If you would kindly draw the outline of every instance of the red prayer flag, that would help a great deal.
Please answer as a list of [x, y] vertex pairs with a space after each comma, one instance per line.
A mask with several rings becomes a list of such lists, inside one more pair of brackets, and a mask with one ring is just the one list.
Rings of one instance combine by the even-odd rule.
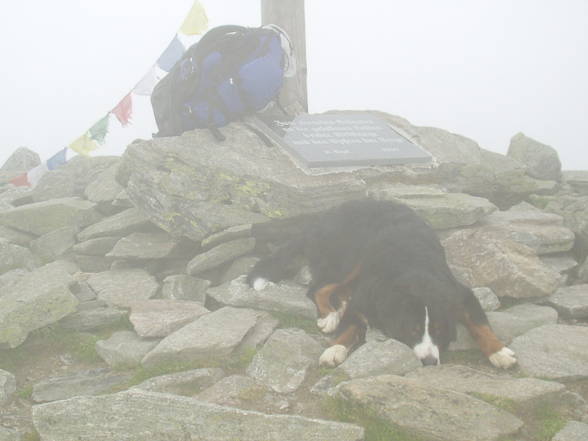
[[27, 173], [25, 173], [8, 182], [16, 186], [30, 186], [28, 179]]
[[132, 113], [132, 107], [133, 105], [131, 92], [125, 96], [113, 110], [112, 112], [117, 118], [123, 127], [129, 124], [131, 119]]

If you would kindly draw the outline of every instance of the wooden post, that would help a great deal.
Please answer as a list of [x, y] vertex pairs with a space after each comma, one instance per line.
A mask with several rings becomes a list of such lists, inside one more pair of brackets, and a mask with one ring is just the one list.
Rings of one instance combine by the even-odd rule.
[[276, 24], [285, 30], [291, 38], [297, 63], [297, 72], [295, 77], [285, 79], [285, 83], [280, 98], [282, 105], [289, 111], [295, 113], [308, 112], [307, 83], [306, 43], [305, 32], [305, 7], [304, 0], [261, 0], [262, 20], [262, 24]]

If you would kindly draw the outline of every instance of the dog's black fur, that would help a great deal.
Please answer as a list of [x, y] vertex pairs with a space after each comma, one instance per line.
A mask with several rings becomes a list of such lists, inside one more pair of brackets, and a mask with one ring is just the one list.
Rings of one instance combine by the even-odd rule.
[[[443, 351], [456, 336], [456, 324], [460, 315], [464, 310], [475, 324], [488, 324], [487, 318], [478, 301], [471, 291], [456, 280], [447, 265], [444, 250], [435, 232], [409, 207], [394, 202], [365, 199], [345, 203], [313, 218], [306, 227], [303, 235], [294, 238], [272, 256], [259, 262], [248, 275], [249, 284], [260, 277], [276, 282], [291, 276], [296, 272], [295, 257], [302, 255], [307, 259], [313, 280], [307, 294], [312, 300], [315, 291], [328, 284], [342, 282], [359, 263], [362, 267], [359, 275], [352, 283], [352, 296], [347, 311], [362, 313], [371, 326], [380, 330], [386, 335], [413, 347], [423, 334], [425, 305], [429, 314], [431, 338]], [[347, 318], [354, 315], [346, 313]]]

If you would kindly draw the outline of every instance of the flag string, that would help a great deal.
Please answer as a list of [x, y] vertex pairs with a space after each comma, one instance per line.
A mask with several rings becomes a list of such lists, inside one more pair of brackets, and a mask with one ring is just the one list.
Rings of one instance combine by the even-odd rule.
[[42, 163], [10, 181], [14, 186], [27, 186], [34, 188], [46, 173], [66, 163], [69, 150], [84, 156], [89, 156], [95, 150], [106, 143], [106, 139], [109, 133], [112, 116], [116, 118], [122, 127], [126, 127], [132, 123], [133, 107], [133, 95], [150, 96], [158, 82], [172, 69], [175, 64], [183, 55], [187, 49], [181, 40], [181, 35], [190, 37], [204, 34], [208, 28], [208, 18], [204, 8], [199, 0], [195, 0], [178, 31], [174, 37], [155, 63], [129, 93], [110, 111], [70, 144]]

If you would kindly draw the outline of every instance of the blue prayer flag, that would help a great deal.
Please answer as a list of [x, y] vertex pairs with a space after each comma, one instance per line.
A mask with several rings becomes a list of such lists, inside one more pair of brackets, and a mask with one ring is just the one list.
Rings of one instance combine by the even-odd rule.
[[66, 158], [67, 148], [65, 148], [47, 160], [47, 169], [49, 170], [53, 170], [57, 168], [59, 166], [67, 162]]
[[185, 47], [181, 42], [176, 35], [172, 41], [164, 52], [157, 61], [157, 65], [166, 72], [169, 72], [173, 67], [177, 61], [181, 58], [185, 51]]

